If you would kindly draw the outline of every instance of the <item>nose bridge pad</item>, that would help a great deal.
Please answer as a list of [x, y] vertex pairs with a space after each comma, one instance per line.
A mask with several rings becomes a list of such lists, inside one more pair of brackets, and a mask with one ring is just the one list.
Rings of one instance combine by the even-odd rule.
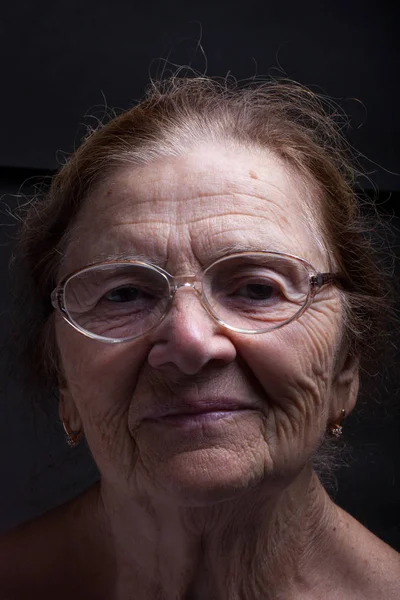
[[195, 276], [179, 276], [174, 278], [173, 294], [174, 292], [174, 295], [176, 291], [181, 288], [191, 288], [198, 294], [199, 294], [199, 290], [197, 286], [195, 285], [199, 279]]
[[216, 316], [210, 308], [206, 299], [203, 295], [202, 279], [197, 276], [179, 276], [173, 278], [173, 283], [170, 290], [169, 306], [164, 316], [169, 313], [173, 305], [176, 292], [182, 288], [188, 290], [192, 290], [196, 295], [204, 311], [212, 321], [221, 325], [222, 321]]
[[200, 301], [203, 306], [201, 286], [198, 285], [200, 280], [195, 276], [181, 276], [174, 278], [174, 283], [171, 296], [171, 300], [172, 302], [177, 291], [181, 289], [192, 290], [196, 294]]

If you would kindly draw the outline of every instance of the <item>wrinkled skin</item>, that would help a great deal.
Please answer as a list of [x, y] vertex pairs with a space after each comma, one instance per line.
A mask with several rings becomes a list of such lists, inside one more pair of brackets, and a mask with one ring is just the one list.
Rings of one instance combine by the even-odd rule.
[[[325, 285], [307, 311], [299, 319], [281, 329], [259, 335], [243, 335], [224, 329], [211, 319], [192, 290], [179, 289], [166, 319], [144, 338], [116, 345], [91, 340], [75, 331], [57, 315], [56, 332], [63, 372], [60, 413], [76, 431], [82, 427], [102, 477], [98, 506], [114, 537], [116, 561], [141, 580], [139, 598], [151, 598], [159, 588], [166, 598], [189, 597], [244, 598], [240, 584], [252, 599], [265, 584], [262, 564], [276, 567], [264, 569], [271, 598], [303, 597], [285, 571], [285, 565], [303, 563], [303, 553], [311, 556], [315, 538], [326, 539], [332, 509], [308, 462], [326, 430], [328, 421], [335, 421], [343, 407], [349, 414], [356, 400], [358, 380], [356, 363], [342, 349], [343, 309], [339, 290]], [[147, 257], [174, 275], [193, 274], [216, 257], [217, 252], [229, 246], [287, 252], [305, 258], [320, 271], [331, 270], [318, 227], [305, 207], [303, 182], [274, 155], [217, 146], [197, 147], [181, 158], [164, 158], [145, 166], [122, 168], [90, 194], [81, 210], [59, 273], [60, 277], [87, 264], [116, 255]], [[144, 419], [160, 407], [173, 407], [179, 400], [224, 397], [245, 401], [252, 409], [188, 432]], [[257, 573], [233, 573], [230, 566], [246, 544], [266, 556]], [[218, 545], [228, 529], [235, 532], [231, 546], [222, 557]], [[119, 587], [121, 599], [131, 583], [121, 566]], [[268, 562], [268, 549], [274, 546], [276, 563]], [[291, 523], [291, 532], [285, 532], [282, 523]], [[317, 584], [305, 581], [305, 592]]]

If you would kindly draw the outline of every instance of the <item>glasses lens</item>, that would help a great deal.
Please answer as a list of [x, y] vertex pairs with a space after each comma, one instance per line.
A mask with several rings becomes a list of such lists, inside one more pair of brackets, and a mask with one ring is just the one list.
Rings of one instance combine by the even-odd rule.
[[71, 320], [80, 328], [90, 333], [107, 339], [120, 340], [136, 337], [151, 329], [162, 317], [168, 305], [169, 293], [168, 281], [166, 277], [151, 267], [132, 264], [109, 264], [89, 268], [71, 277], [66, 283], [64, 293], [64, 302], [65, 308]]
[[282, 325], [298, 314], [306, 304], [309, 293], [309, 274], [303, 262], [276, 254], [259, 253], [248, 255], [240, 255], [226, 258], [211, 266], [205, 273], [203, 284], [203, 293], [213, 313], [226, 324], [232, 327], [253, 332], [268, 330]]

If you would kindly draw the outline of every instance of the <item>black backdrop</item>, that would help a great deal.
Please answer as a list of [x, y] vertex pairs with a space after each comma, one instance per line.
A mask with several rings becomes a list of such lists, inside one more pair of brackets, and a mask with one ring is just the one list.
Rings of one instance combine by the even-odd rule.
[[[69, 4], [47, 0], [16, 0], [3, 9], [0, 24], [1, 78], [0, 111], [0, 191], [2, 195], [0, 245], [0, 289], [1, 335], [4, 340], [9, 322], [8, 261], [15, 233], [14, 220], [6, 213], [18, 204], [17, 192], [24, 181], [27, 193], [34, 177], [54, 170], [77, 144], [84, 130], [83, 123], [92, 125], [105, 114], [105, 105], [125, 108], [142, 96], [150, 75], [156, 77], [176, 65], [188, 64], [211, 75], [224, 75], [229, 71], [239, 79], [271, 73], [286, 75], [338, 99], [350, 117], [349, 140], [371, 160], [365, 163], [369, 176], [362, 183], [367, 188], [379, 186], [383, 215], [395, 215], [391, 225], [399, 227], [400, 170], [399, 51], [399, 14], [393, 2], [354, 0], [338, 2], [273, 2], [266, 0], [205, 2], [145, 3], [97, 0], [70, 0]], [[34, 412], [16, 377], [1, 389], [0, 469], [3, 485], [0, 501], [0, 529], [5, 530], [70, 498], [91, 484], [99, 476], [84, 443], [73, 452], [65, 445], [54, 400], [44, 399], [44, 408]], [[400, 551], [399, 393], [396, 377], [399, 365], [393, 364], [385, 375], [380, 372], [364, 381], [362, 396], [377, 401], [362, 413], [352, 415], [346, 422], [346, 434], [353, 447], [351, 466], [339, 472], [337, 502]], [[387, 409], [385, 399], [391, 398], [391, 408]]]

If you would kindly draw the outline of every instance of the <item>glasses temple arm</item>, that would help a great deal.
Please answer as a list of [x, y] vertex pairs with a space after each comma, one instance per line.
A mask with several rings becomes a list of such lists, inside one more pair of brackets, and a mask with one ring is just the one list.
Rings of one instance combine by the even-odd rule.
[[57, 286], [59, 287], [55, 288], [51, 294], [51, 304], [53, 308], [61, 310], [63, 312], [65, 312], [65, 309], [62, 296], [62, 286]]
[[341, 288], [345, 290], [350, 289], [344, 277], [337, 273], [326, 272], [324, 273], [318, 273], [315, 275], [311, 276], [311, 284], [318, 289], [327, 284], [332, 283], [337, 285]]

